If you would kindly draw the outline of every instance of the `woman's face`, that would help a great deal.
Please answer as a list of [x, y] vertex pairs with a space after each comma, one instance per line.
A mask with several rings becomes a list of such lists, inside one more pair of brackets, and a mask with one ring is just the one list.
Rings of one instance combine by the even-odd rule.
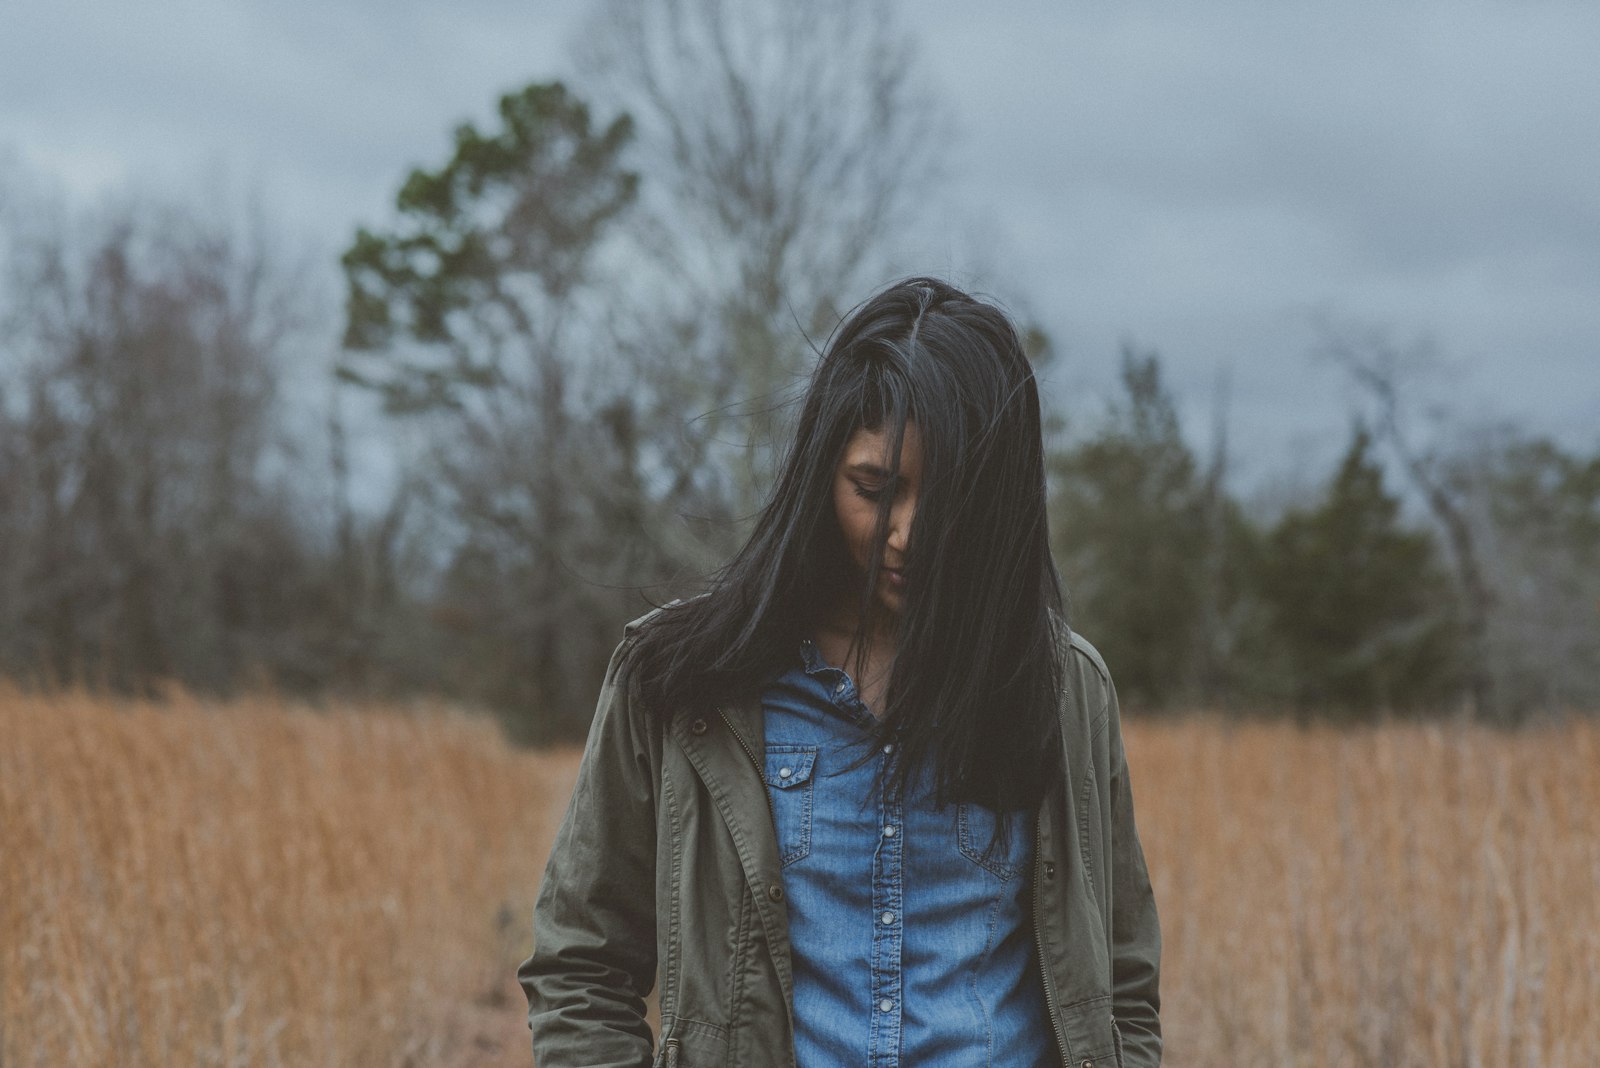
[[906, 581], [903, 569], [922, 476], [922, 453], [916, 424], [907, 422], [899, 458], [899, 474], [894, 487], [889, 486], [893, 460], [889, 453], [891, 429], [858, 429], [847, 443], [834, 475], [833, 496], [837, 519], [858, 578], [863, 581], [873, 554], [879, 504], [886, 493], [892, 492], [887, 533], [883, 544], [882, 561], [873, 595], [875, 606], [896, 617], [903, 607]]

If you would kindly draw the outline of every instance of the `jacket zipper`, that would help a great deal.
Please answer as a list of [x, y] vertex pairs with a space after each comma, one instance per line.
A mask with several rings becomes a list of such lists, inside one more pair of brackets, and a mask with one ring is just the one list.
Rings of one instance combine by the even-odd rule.
[[1039, 963], [1044, 985], [1047, 1002], [1047, 1010], [1057, 1044], [1058, 1055], [1063, 1065], [1067, 1067], [1067, 1046], [1059, 1017], [1056, 992], [1052, 973], [1046, 960], [1041, 921], [1042, 914], [1040, 885], [1043, 866], [1042, 856], [1043, 846], [1042, 830], [1036, 820], [1035, 837], [1035, 868], [1033, 884], [1033, 924]]
[[775, 813], [771, 797], [765, 781], [765, 774], [762, 766], [738, 730], [734, 728], [726, 713], [722, 707], [718, 705], [717, 710], [719, 716], [733, 735], [748, 758], [756, 772], [761, 785], [761, 792], [769, 812], [769, 818], [776, 827]]
[[663, 1068], [679, 1068], [679, 1041], [675, 1038], [669, 1038], [664, 1045], [664, 1053]]
[[[767, 786], [763, 767], [739, 731], [735, 729], [725, 710], [719, 705], [716, 710], [725, 725], [738, 742], [756, 773], [762, 795], [769, 813], [769, 819], [774, 827], [776, 826], [775, 811], [771, 795]], [[676, 1068], [676, 1060], [672, 1059], [665, 1068]], [[790, 1065], [794, 1064], [792, 1051]]]

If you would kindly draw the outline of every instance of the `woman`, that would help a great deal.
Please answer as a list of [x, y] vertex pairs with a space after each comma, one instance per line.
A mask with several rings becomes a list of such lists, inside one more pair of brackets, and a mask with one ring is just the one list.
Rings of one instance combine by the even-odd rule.
[[778, 483], [748, 542], [705, 594], [630, 623], [609, 669], [570, 807], [554, 844], [535, 912], [536, 951], [520, 968], [539, 1067], [651, 1065], [644, 998], [659, 978], [661, 1040], [654, 1063], [690, 1067], [1158, 1065], [1158, 921], [1131, 808], [1115, 693], [1099, 654], [1066, 627], [1048, 537], [1037, 385], [1011, 325], [1000, 311], [934, 279], [894, 284], [860, 306], [836, 332], [813, 378]]

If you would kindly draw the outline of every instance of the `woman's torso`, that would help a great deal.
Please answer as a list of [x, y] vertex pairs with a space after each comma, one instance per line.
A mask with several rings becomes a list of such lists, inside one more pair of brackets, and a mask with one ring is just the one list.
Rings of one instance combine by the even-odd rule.
[[[760, 696], [663, 716], [643, 707], [624, 671], [629, 643], [646, 620], [638, 620], [614, 657], [572, 804], [560, 831], [535, 913], [539, 944], [518, 973], [529, 999], [537, 1053], [554, 1063], [595, 1056], [601, 1034], [618, 1063], [627, 1061], [634, 1039], [620, 1031], [596, 1032], [593, 1020], [628, 1017], [610, 1001], [617, 976], [572, 972], [568, 960], [596, 958], [655, 972], [661, 1012], [656, 1063], [686, 1068], [794, 1065], [793, 1019], [794, 969], [782, 862], [765, 770], [766, 731]], [[1117, 1037], [1111, 1014], [1112, 787], [1117, 733], [1108, 677], [1094, 649], [1074, 635], [1063, 646], [1063, 780], [1036, 814], [1029, 912], [1057, 1048], [1064, 1064], [1115, 1064]], [[1154, 961], [1159, 945], [1152, 912], [1141, 907], [1142, 897], [1123, 923], [1123, 952]], [[1118, 888], [1148, 895], [1141, 870], [1118, 875]], [[1130, 821], [1121, 848], [1139, 856]], [[654, 952], [642, 957], [634, 949], [653, 943]]]
[[1028, 912], [1028, 871], [1033, 855], [1033, 814], [1015, 813], [998, 839], [993, 812], [972, 802], [934, 808], [925, 777], [898, 799], [886, 789], [884, 771], [896, 758], [893, 741], [879, 746], [873, 720], [848, 674], [825, 663], [812, 643], [804, 642], [792, 666], [772, 682], [762, 696], [764, 771], [778, 841], [793, 971], [795, 1047], [798, 1065], [866, 1064], [878, 1068], [925, 1064], [1039, 1066], [1051, 1063], [1054, 1047], [1033, 955]]

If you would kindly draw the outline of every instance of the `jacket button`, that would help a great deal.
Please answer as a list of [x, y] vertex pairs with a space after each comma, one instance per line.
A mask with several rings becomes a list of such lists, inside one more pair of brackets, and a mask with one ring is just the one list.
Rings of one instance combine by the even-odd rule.
[[1052, 862], [1046, 861], [1043, 866], [1043, 872], [1045, 880], [1052, 880], [1055, 872], [1055, 866]]
[[782, 902], [784, 894], [782, 886], [776, 883], [768, 885], [767, 895], [772, 902]]
[[1082, 1063], [1081, 1068], [1094, 1068], [1094, 1063], [1092, 1059], [1085, 1059]]
[[704, 735], [708, 729], [708, 725], [705, 719], [701, 718], [697, 718], [690, 723], [690, 732], [695, 735]]

